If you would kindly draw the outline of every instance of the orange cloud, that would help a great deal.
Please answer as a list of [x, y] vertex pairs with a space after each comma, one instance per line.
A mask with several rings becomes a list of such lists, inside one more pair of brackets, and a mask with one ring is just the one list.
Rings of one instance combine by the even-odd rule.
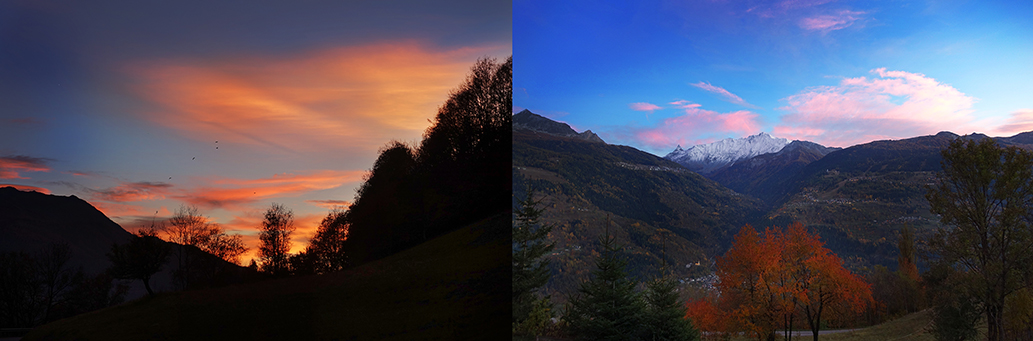
[[337, 207], [345, 207], [345, 208], [350, 206], [352, 202], [345, 200], [305, 200], [305, 202], [316, 206], [328, 209], [333, 209]]
[[374, 150], [390, 139], [419, 138], [451, 90], [462, 82], [473, 62], [479, 57], [507, 50], [502, 46], [471, 47], [445, 51], [434, 50], [413, 41], [319, 50], [281, 58], [265, 57], [231, 58], [215, 62], [156, 62], [136, 64], [126, 69], [142, 80], [141, 94], [148, 100], [160, 105], [162, 109], [145, 113], [148, 118], [200, 140], [231, 139], [284, 151], [300, 151], [336, 146]]
[[31, 157], [23, 155], [0, 156], [0, 179], [29, 179], [20, 176], [18, 172], [22, 171], [41, 172], [47, 172], [51, 169], [45, 164], [51, 159]]
[[248, 180], [234, 179], [216, 179], [211, 181], [212, 185], [197, 188], [172, 197], [204, 209], [217, 208], [239, 208], [244, 204], [252, 203], [277, 197], [290, 196], [296, 196], [306, 192], [334, 188], [346, 183], [361, 181], [365, 171], [337, 171], [323, 170], [308, 175], [278, 174], [268, 178]]
[[7, 187], [12, 187], [18, 190], [27, 192], [34, 191], [44, 194], [49, 194], [52, 192], [48, 189], [39, 187], [25, 185], [9, 184], [0, 184], [0, 188]]

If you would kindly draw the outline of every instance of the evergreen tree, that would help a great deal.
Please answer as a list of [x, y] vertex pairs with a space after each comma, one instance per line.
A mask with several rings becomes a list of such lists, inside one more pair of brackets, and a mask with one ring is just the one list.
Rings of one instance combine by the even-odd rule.
[[[686, 305], [680, 301], [676, 288], [676, 282], [670, 277], [666, 265], [662, 265], [658, 276], [648, 283], [644, 297], [646, 305], [644, 320], [645, 329], [643, 334], [644, 340], [699, 340], [700, 336], [698, 331], [686, 317]], [[664, 259], [666, 256], [663, 250], [660, 258]]]
[[596, 262], [596, 268], [592, 273], [592, 279], [581, 284], [578, 294], [574, 295], [568, 304], [565, 318], [571, 330], [579, 340], [603, 340], [624, 341], [641, 339], [644, 304], [635, 289], [636, 283], [629, 278], [626, 272], [627, 260], [623, 258], [623, 248], [615, 243], [615, 237], [610, 235], [607, 228], [607, 232], [601, 241], [603, 248], [601, 255]]
[[516, 210], [513, 231], [513, 256], [512, 260], [513, 282], [512, 288], [513, 314], [513, 323], [519, 323], [526, 319], [532, 311], [535, 302], [539, 300], [535, 292], [547, 283], [549, 278], [548, 260], [541, 258], [554, 248], [554, 243], [549, 243], [547, 237], [553, 226], [541, 224], [539, 220], [544, 210], [537, 207], [541, 203], [541, 199], [535, 200], [533, 188], [528, 184], [527, 196], [519, 202], [519, 206]]

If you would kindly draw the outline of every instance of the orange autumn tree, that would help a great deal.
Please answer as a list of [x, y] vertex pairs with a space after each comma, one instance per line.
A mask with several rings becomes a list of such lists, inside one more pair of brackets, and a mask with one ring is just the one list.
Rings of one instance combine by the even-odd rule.
[[[872, 301], [870, 286], [859, 277], [843, 268], [841, 259], [825, 247], [819, 236], [808, 233], [801, 223], [794, 223], [785, 229], [767, 228], [762, 235], [747, 224], [735, 237], [731, 249], [717, 260], [718, 289], [720, 294], [716, 305], [710, 301], [689, 302], [688, 317], [701, 322], [701, 329], [709, 331], [745, 331], [761, 340], [774, 338], [776, 328], [791, 330], [797, 316], [803, 316], [814, 334], [815, 341], [823, 318], [828, 321], [829, 311], [840, 313], [861, 312]], [[720, 310], [727, 320], [722, 321], [706, 316]]]

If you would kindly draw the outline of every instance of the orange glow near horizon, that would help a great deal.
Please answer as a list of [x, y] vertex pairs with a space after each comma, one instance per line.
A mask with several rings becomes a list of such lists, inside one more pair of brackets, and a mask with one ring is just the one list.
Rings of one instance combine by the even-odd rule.
[[[241, 266], [247, 266], [252, 258], [258, 261], [258, 249], [260, 245], [259, 235], [261, 231], [261, 227], [264, 211], [250, 211], [242, 215], [236, 216], [228, 223], [221, 224], [228, 234], [240, 234], [246, 246], [250, 249], [240, 256]], [[311, 240], [315, 235], [319, 225], [325, 215], [323, 214], [309, 214], [307, 215], [295, 216], [294, 225], [296, 229], [291, 235], [291, 240], [292, 244], [290, 253], [295, 254], [305, 250]]]

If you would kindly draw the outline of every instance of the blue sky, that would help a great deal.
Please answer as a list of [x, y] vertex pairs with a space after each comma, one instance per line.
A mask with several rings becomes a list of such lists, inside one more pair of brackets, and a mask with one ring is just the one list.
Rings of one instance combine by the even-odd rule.
[[254, 251], [262, 211], [274, 202], [286, 204], [297, 216], [296, 249], [304, 248], [320, 220], [332, 206], [349, 204], [381, 147], [393, 140], [416, 144], [452, 89], [460, 85], [476, 60], [483, 57], [503, 59], [511, 55], [512, 5], [510, 1], [300, 1], [83, 1], [18, 0], [0, 2], [0, 185], [83, 198], [130, 231], [168, 217], [182, 205], [190, 205], [234, 233], [242, 233]]
[[1033, 2], [931, 1], [842, 1], [820, 0], [759, 1], [541, 1], [514, 0], [514, 106], [568, 123], [579, 131], [591, 129], [609, 143], [628, 145], [662, 156], [676, 147], [764, 133], [841, 147], [883, 139], [897, 139], [948, 131], [963, 134], [979, 132], [994, 136], [1009, 136], [1033, 128]]

